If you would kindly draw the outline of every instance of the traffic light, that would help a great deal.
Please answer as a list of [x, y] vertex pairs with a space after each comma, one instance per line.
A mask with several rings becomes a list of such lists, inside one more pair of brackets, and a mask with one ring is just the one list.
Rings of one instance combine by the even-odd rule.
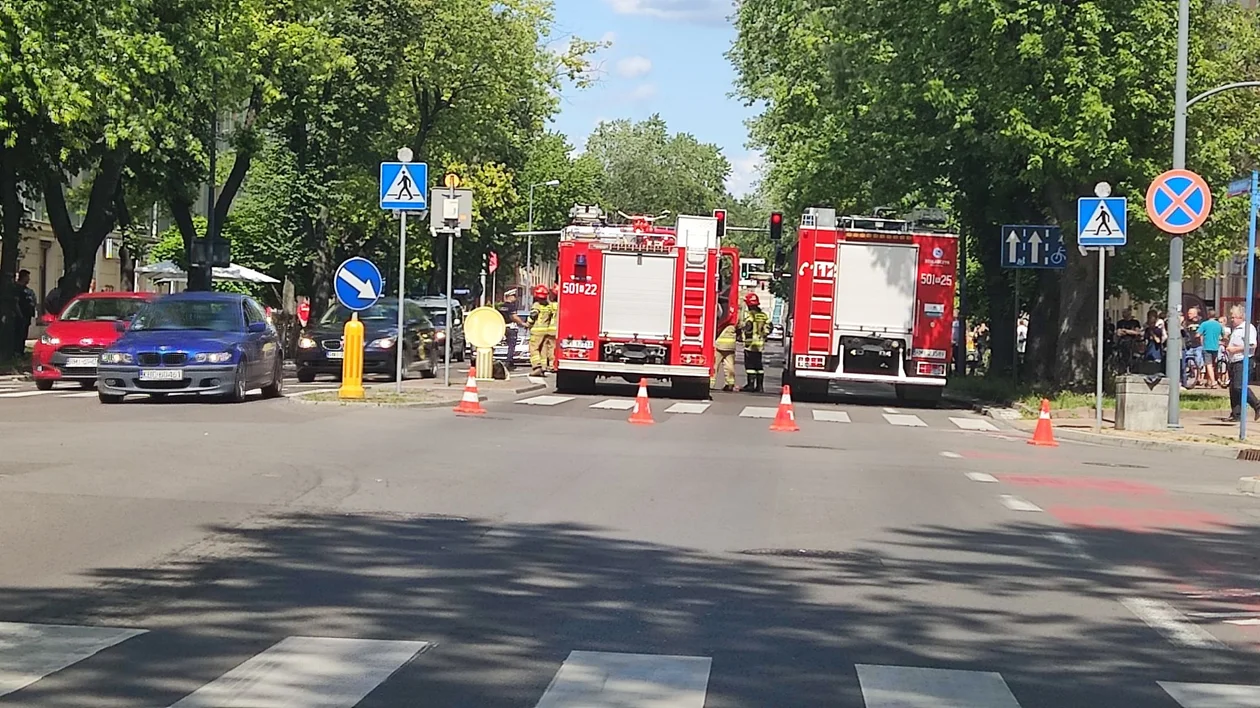
[[782, 237], [783, 223], [783, 214], [780, 212], [773, 212], [770, 216], [770, 239], [773, 241], [779, 241]]
[[724, 236], [726, 228], [726, 218], [727, 212], [723, 209], [714, 209], [713, 214], [717, 221], [717, 236], [719, 239]]

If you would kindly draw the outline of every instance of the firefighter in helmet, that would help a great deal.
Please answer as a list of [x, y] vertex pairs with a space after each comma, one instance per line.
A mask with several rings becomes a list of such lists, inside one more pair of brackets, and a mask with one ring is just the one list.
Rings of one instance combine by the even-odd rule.
[[744, 347], [744, 362], [747, 379], [747, 385], [742, 390], [752, 392], [764, 392], [763, 351], [770, 327], [768, 315], [761, 309], [759, 298], [756, 294], [749, 292], [744, 299], [747, 309], [742, 328]]
[[549, 290], [547, 286], [539, 284], [533, 288], [533, 299], [527, 324], [530, 330], [529, 348], [531, 375], [536, 376], [544, 376], [545, 358], [545, 338], [548, 333], [554, 334], [552, 319], [553, 312], [549, 302]]
[[725, 369], [725, 383], [722, 390], [728, 392], [735, 391], [735, 356], [737, 345], [737, 323], [738, 311], [725, 314], [718, 324], [718, 335], [714, 343], [715, 353], [715, 361], [711, 383], [711, 388], [715, 386], [718, 375]]
[[558, 304], [559, 284], [555, 283], [550, 289], [548, 305], [551, 315], [549, 325], [544, 337], [544, 368], [553, 373], [557, 371], [557, 366], [555, 354], [557, 341], [558, 327]]

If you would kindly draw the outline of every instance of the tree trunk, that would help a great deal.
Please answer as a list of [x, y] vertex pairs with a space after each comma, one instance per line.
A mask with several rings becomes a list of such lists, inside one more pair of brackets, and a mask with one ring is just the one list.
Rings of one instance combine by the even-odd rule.
[[105, 155], [99, 163], [82, 223], [78, 229], [74, 228], [60, 175], [49, 177], [45, 183], [44, 195], [50, 223], [62, 250], [65, 270], [57, 282], [58, 296], [62, 304], [77, 295], [87, 291], [94, 276], [96, 257], [106, 238], [115, 229], [119, 216], [121, 180], [128, 152], [125, 148], [119, 148]]
[[17, 293], [15, 279], [18, 268], [21, 227], [24, 211], [19, 196], [16, 160], [12, 148], [7, 148], [0, 140], [0, 359], [8, 359], [10, 353], [16, 349]]
[[1031, 382], [1049, 382], [1053, 380], [1057, 352], [1058, 328], [1053, 324], [1059, 322], [1059, 309], [1060, 279], [1057, 271], [1041, 270], [1038, 275], [1030, 309], [1029, 329], [1024, 371], [1021, 375], [1021, 380]]

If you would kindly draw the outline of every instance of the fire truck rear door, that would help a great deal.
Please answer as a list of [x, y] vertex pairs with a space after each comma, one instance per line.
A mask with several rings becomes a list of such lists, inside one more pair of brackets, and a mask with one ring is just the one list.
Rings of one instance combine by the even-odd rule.
[[916, 245], [866, 242], [840, 242], [837, 251], [835, 306], [835, 325], [839, 334], [899, 337], [910, 334], [913, 330], [918, 272], [918, 253]]
[[604, 261], [601, 323], [600, 330], [612, 337], [633, 337], [655, 339], [662, 339], [671, 336], [674, 318], [673, 302], [675, 293], [676, 261], [673, 255], [607, 252]]

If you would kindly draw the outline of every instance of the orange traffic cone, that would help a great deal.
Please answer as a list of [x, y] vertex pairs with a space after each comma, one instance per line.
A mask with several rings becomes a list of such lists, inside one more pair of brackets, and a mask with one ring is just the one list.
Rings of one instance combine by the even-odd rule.
[[790, 397], [790, 387], [787, 385], [783, 385], [781, 399], [774, 421], [770, 427], [770, 431], [791, 432], [795, 432], [800, 430], [795, 420], [793, 404]]
[[1053, 447], [1058, 445], [1053, 435], [1049, 401], [1043, 398], [1038, 422], [1033, 437], [1027, 442], [1032, 445]]
[[476, 371], [475, 366], [470, 368], [469, 374], [461, 401], [454, 409], [457, 414], [472, 415], [484, 415], [486, 412], [480, 403], [476, 381]]
[[649, 398], [645, 379], [641, 379], [633, 410], [628, 420], [631, 424], [646, 425], [651, 425], [655, 422], [651, 415]]

